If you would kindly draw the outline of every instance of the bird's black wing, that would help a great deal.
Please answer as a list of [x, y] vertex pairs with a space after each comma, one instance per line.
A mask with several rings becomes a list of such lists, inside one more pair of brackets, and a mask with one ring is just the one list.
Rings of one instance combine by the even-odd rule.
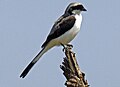
[[43, 48], [44, 47], [53, 39], [54, 39], [60, 36], [73, 27], [74, 24], [76, 19], [75, 19], [74, 15], [66, 16], [62, 15], [64, 16], [62, 16], [57, 20], [59, 21], [56, 21], [51, 30], [46, 40], [41, 47]]

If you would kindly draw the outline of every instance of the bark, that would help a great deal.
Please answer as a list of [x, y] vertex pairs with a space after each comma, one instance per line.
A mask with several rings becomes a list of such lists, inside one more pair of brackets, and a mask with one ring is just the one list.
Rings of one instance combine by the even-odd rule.
[[66, 57], [64, 58], [63, 59], [62, 65], [60, 65], [60, 67], [63, 71], [63, 75], [66, 77], [67, 81], [65, 83], [66, 86], [69, 87], [88, 87], [89, 86], [87, 80], [85, 80], [85, 73], [82, 72], [77, 62], [76, 57], [74, 52], [72, 52], [72, 48], [68, 46], [66, 47], [64, 47], [64, 52]]

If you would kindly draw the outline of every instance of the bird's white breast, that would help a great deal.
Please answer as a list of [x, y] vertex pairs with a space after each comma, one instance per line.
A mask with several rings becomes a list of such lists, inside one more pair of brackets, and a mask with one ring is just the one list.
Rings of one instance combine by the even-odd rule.
[[79, 15], [75, 15], [76, 20], [74, 26], [72, 28], [62, 35], [55, 39], [54, 40], [53, 42], [56, 42], [53, 44], [60, 45], [62, 42], [62, 44], [66, 44], [70, 42], [70, 41], [74, 39], [74, 38], [80, 30], [80, 28], [82, 20], [82, 15], [81, 14]]

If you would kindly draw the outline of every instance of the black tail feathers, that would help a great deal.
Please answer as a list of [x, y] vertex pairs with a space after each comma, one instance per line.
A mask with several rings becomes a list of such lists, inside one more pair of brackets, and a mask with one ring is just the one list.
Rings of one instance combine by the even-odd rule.
[[22, 78], [24, 78], [28, 73], [35, 63], [31, 62], [25, 69], [20, 76]]

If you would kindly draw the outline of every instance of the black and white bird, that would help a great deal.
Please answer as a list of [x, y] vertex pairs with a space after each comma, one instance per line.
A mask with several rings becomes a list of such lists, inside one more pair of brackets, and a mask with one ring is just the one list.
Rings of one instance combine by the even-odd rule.
[[30, 63], [25, 69], [20, 76], [20, 77], [24, 78], [28, 73], [35, 63], [40, 59], [42, 55], [50, 49], [55, 46], [58, 46], [62, 44], [62, 45], [66, 45], [73, 40], [76, 35], [77, 35], [80, 30], [81, 23], [82, 21], [82, 17], [81, 12], [83, 11], [87, 11], [81, 3], [75, 2], [74, 3], [70, 3], [66, 9], [63, 15], [56, 21], [51, 30], [46, 40], [41, 47], [42, 49], [37, 55]]

